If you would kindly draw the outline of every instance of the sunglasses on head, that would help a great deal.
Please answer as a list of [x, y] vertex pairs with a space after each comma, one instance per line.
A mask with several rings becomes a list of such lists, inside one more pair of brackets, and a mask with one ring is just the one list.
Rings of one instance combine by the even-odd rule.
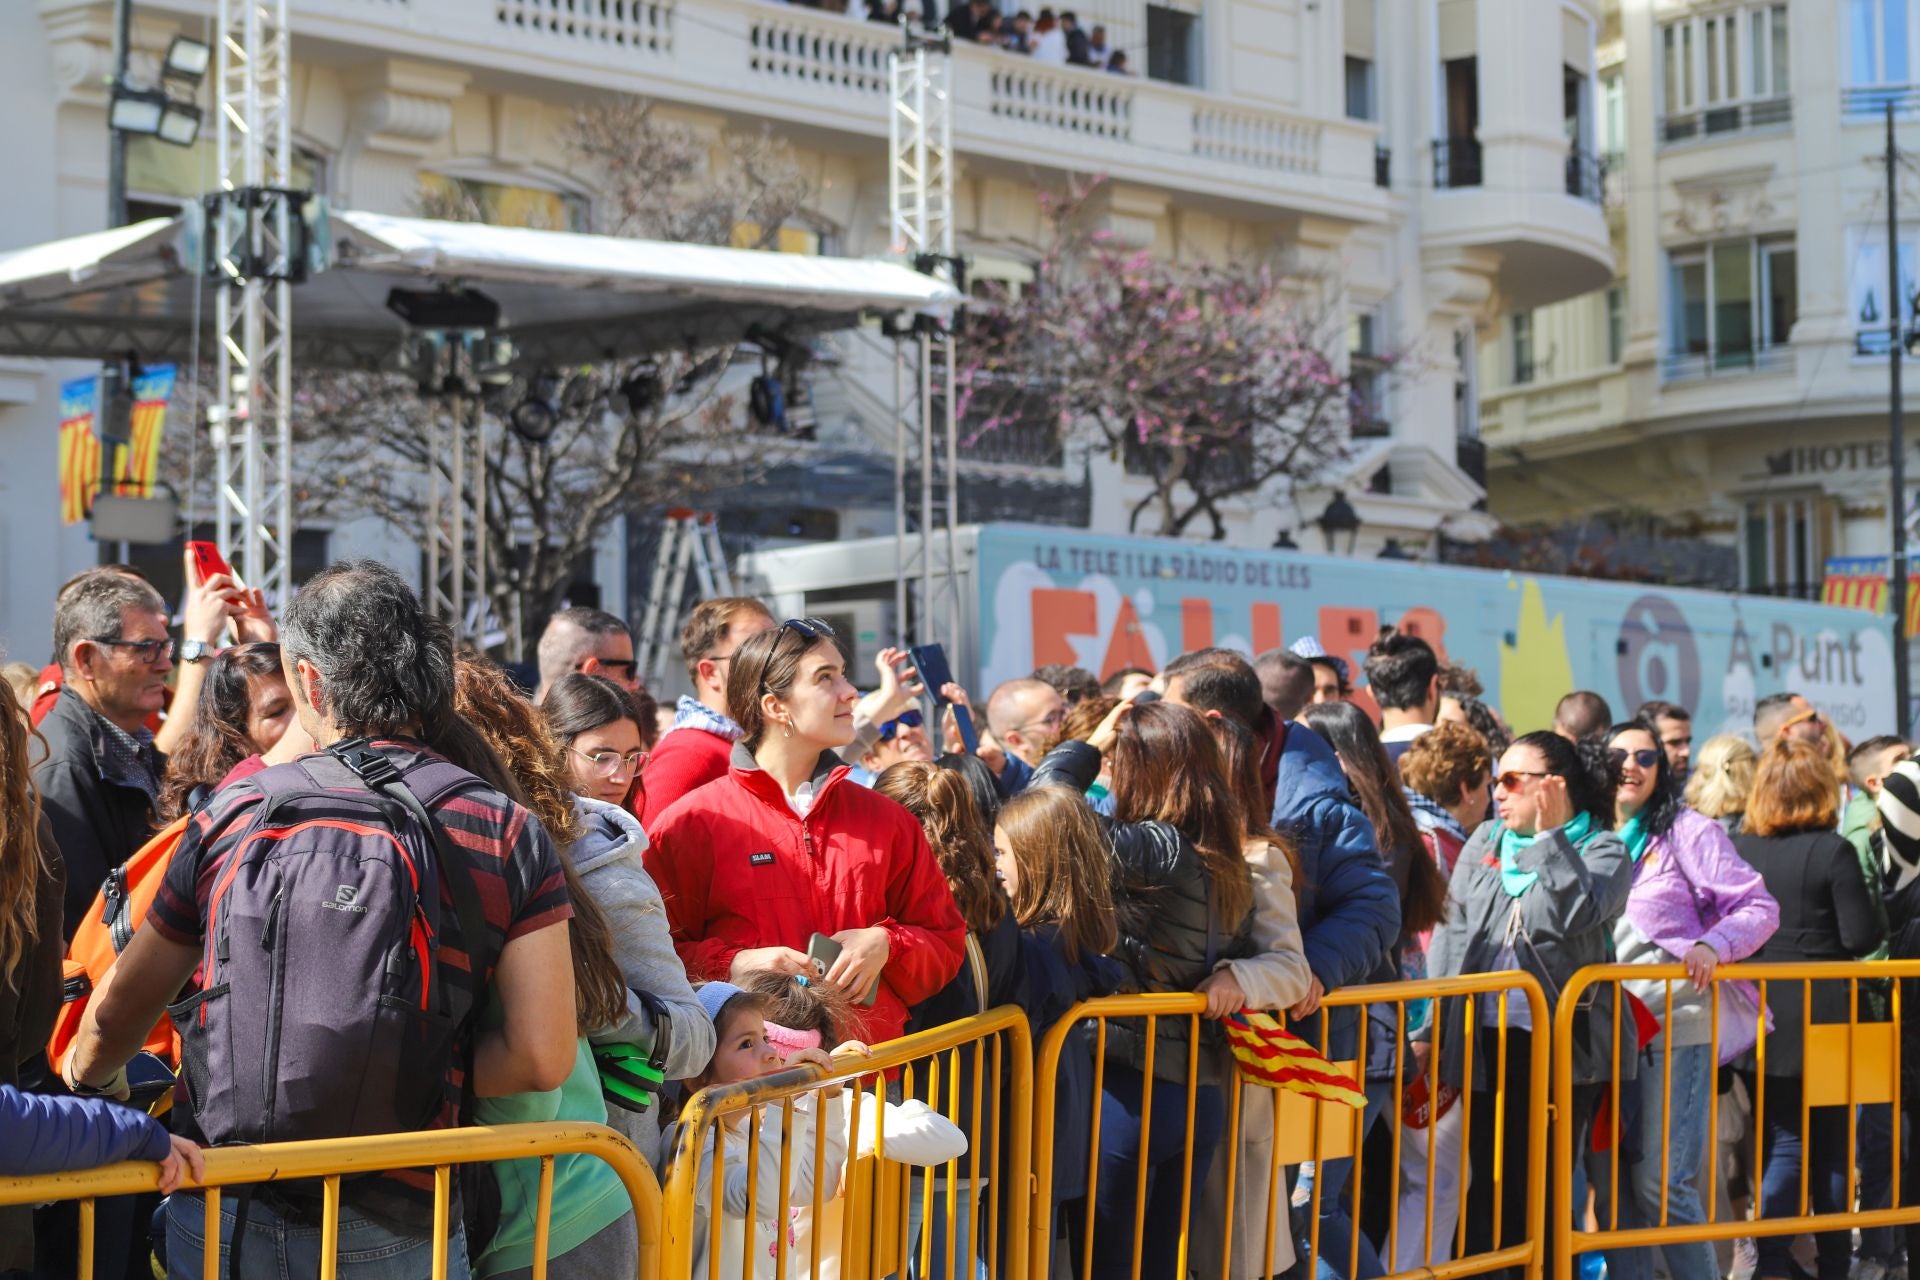
[[1612, 748], [1609, 753], [1611, 760], [1619, 766], [1630, 760], [1641, 769], [1654, 769], [1658, 762], [1660, 753], [1654, 749], [1638, 749], [1631, 751], [1621, 748]]
[[785, 636], [790, 629], [807, 638], [805, 642], [807, 647], [819, 640], [836, 640], [835, 632], [830, 624], [818, 618], [809, 618], [791, 619], [781, 622], [763, 660], [756, 682], [756, 691], [764, 691], [771, 664]]

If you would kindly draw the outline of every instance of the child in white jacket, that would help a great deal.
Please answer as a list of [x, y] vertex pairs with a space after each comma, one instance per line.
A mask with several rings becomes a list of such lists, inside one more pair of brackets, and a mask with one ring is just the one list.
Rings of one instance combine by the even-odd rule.
[[[693, 1277], [710, 1275], [710, 1251], [721, 1249], [719, 1275], [730, 1280], [772, 1280], [779, 1249], [787, 1250], [787, 1276], [809, 1275], [816, 1241], [822, 1252], [820, 1275], [837, 1275], [837, 1207], [825, 1211], [818, 1232], [811, 1221], [816, 1184], [824, 1207], [841, 1196], [849, 1138], [850, 1090], [844, 1087], [803, 1094], [788, 1102], [792, 1117], [785, 1196], [781, 1190], [781, 1143], [786, 1126], [781, 1104], [760, 1107], [757, 1144], [751, 1134], [750, 1110], [733, 1113], [705, 1135], [694, 1192]], [[833, 1071], [836, 1059], [869, 1054], [865, 1044], [846, 1040], [829, 1057], [815, 1028], [795, 1029], [769, 1021], [769, 1014], [813, 1006], [825, 1011], [833, 1003], [788, 978], [764, 974], [761, 988], [784, 984], [799, 992], [798, 1003], [723, 982], [704, 983], [695, 992], [716, 1027], [716, 1050], [706, 1069], [688, 1083], [691, 1090], [737, 1083], [809, 1063]], [[853, 1144], [855, 1159], [874, 1153], [877, 1112], [887, 1161], [919, 1166], [941, 1164], [960, 1157], [968, 1148], [961, 1129], [917, 1100], [894, 1105], [868, 1093], [860, 1099], [860, 1132]], [[712, 1210], [715, 1135], [722, 1139], [721, 1211], [716, 1244]], [[662, 1164], [673, 1160], [683, 1126], [676, 1124], [664, 1137]], [[750, 1204], [748, 1192], [750, 1166], [754, 1185]]]

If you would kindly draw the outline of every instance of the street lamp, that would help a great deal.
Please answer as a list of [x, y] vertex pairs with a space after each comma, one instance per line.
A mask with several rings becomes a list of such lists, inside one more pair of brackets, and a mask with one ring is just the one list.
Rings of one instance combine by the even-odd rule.
[[1272, 549], [1289, 550], [1298, 550], [1299, 547], [1290, 530], [1283, 529], [1277, 535], [1272, 544]]
[[1388, 537], [1383, 547], [1377, 554], [1377, 558], [1384, 560], [1401, 561], [1410, 561], [1416, 559], [1395, 537]]
[[1352, 554], [1362, 522], [1357, 512], [1343, 493], [1337, 493], [1315, 522], [1322, 533], [1328, 553]]

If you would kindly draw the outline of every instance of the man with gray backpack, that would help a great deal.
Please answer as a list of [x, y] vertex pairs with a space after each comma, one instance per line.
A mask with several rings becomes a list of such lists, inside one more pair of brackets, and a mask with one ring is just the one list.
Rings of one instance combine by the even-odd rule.
[[[64, 1073], [77, 1092], [123, 1089], [122, 1067], [165, 1007], [183, 1040], [175, 1128], [211, 1146], [425, 1130], [461, 1124], [473, 1098], [556, 1089], [572, 1070], [576, 1035], [567, 921], [572, 914], [555, 848], [536, 818], [484, 780], [506, 776], [479, 736], [453, 713], [451, 641], [397, 574], [381, 564], [353, 560], [322, 571], [290, 603], [282, 623], [282, 659], [299, 718], [321, 751], [230, 784], [201, 808], [183, 836], [148, 918], [94, 994]], [[348, 1179], [342, 1189], [337, 1274], [344, 1280], [384, 1280], [427, 1273], [433, 1236], [431, 1171], [414, 1169]], [[234, 1278], [317, 1274], [320, 1218], [317, 1189], [273, 1183], [253, 1193], [223, 1196], [221, 1242]], [[201, 1197], [177, 1193], [168, 1205], [167, 1254], [170, 1275], [200, 1276], [205, 1247]], [[468, 1275], [458, 1202], [450, 1217], [449, 1276]]]

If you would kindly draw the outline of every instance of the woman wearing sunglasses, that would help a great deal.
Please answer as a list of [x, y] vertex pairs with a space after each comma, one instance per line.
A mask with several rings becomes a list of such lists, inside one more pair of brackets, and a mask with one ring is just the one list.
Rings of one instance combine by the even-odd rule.
[[[625, 984], [633, 994], [626, 1021], [592, 1038], [610, 1044], [641, 1045], [669, 1080], [694, 1074], [712, 1057], [714, 1030], [697, 1000], [673, 944], [661, 892], [641, 862], [649, 837], [634, 813], [644, 799], [637, 780], [654, 727], [650, 717], [624, 688], [606, 676], [571, 673], [555, 682], [539, 708], [570, 772], [580, 835], [566, 852], [582, 885], [606, 917]], [[636, 1111], [617, 1106], [608, 1109], [608, 1123], [626, 1135], [651, 1162], [659, 1144], [659, 1106]]]
[[[1455, 862], [1444, 920], [1431, 935], [1428, 972], [1435, 978], [1523, 969], [1540, 981], [1550, 1011], [1576, 969], [1608, 960], [1611, 931], [1626, 903], [1633, 866], [1621, 837], [1613, 832], [1618, 769], [1599, 742], [1576, 745], [1549, 731], [1537, 731], [1518, 738], [1502, 755], [1495, 770], [1495, 795], [1500, 815], [1477, 829]], [[1449, 1000], [1440, 1020], [1442, 1081], [1471, 1092], [1467, 1121], [1471, 1169], [1495, 1169], [1495, 1134], [1503, 1134], [1505, 1169], [1527, 1168], [1529, 1068], [1532, 1052], [1548, 1052], [1543, 1026], [1537, 1046], [1528, 1003], [1516, 994], [1506, 997], [1505, 1079], [1499, 1079], [1499, 996], [1479, 996], [1473, 1079], [1465, 1080], [1459, 999]], [[1473, 1177], [1466, 1197], [1468, 1253], [1519, 1245], [1528, 1238], [1526, 1179]], [[1605, 986], [1576, 1020], [1573, 1099], [1575, 1132], [1583, 1130], [1598, 1101], [1611, 1063], [1612, 1001]], [[1500, 1239], [1494, 1239], [1495, 1195], [1500, 1196]], [[1502, 1097], [1506, 1107], [1504, 1127], [1493, 1123]], [[1548, 1213], [1544, 1248], [1557, 1227]], [[1550, 1170], [1550, 1177], [1567, 1177], [1570, 1171]], [[1433, 1021], [1421, 1034], [1431, 1039]]]
[[[1758, 873], [1740, 857], [1721, 824], [1687, 807], [1654, 725], [1638, 719], [1613, 726], [1606, 739], [1622, 777], [1615, 801], [1616, 826], [1633, 862], [1632, 889], [1613, 934], [1618, 963], [1685, 966], [1687, 981], [1637, 980], [1624, 985], [1651, 1016], [1639, 1068], [1637, 1117], [1623, 1104], [1622, 1124], [1634, 1126], [1621, 1145], [1639, 1158], [1619, 1171], [1620, 1227], [1660, 1226], [1664, 1181], [1667, 1224], [1692, 1224], [1706, 1221], [1697, 1176], [1710, 1135], [1706, 1127], [1718, 1068], [1753, 1045], [1759, 993], [1749, 982], [1723, 983], [1718, 1000], [1719, 1061], [1713, 1060], [1715, 1002], [1710, 989], [1716, 965], [1745, 959], [1760, 950], [1778, 926], [1780, 909]], [[1671, 1280], [1716, 1280], [1719, 1270], [1712, 1244], [1700, 1241], [1661, 1245]], [[1607, 1250], [1608, 1274], [1615, 1280], [1651, 1280], [1652, 1249]], [[1601, 1222], [1608, 1222], [1615, 1189], [1611, 1155], [1588, 1158], [1590, 1180], [1597, 1189]], [[1633, 1046], [1623, 1045], [1618, 1053], [1630, 1058]]]
[[677, 949], [695, 979], [740, 981], [764, 970], [825, 982], [865, 1008], [862, 1039], [872, 1044], [901, 1035], [909, 1005], [928, 999], [954, 978], [964, 959], [965, 925], [919, 821], [899, 804], [852, 782], [838, 752], [855, 740], [855, 692], [831, 626], [815, 618], [786, 621], [745, 641], [729, 663], [728, 714], [742, 729], [727, 775], [678, 799], [659, 817], [645, 864], [663, 891]]

